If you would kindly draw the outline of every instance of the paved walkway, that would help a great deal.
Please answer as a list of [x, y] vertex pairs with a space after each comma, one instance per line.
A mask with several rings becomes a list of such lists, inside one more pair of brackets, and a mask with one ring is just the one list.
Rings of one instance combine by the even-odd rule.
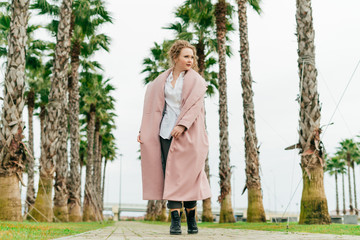
[[152, 239], [183, 239], [200, 240], [217, 239], [215, 240], [229, 239], [270, 240], [293, 240], [297, 239], [306, 240], [318, 240], [345, 239], [347, 240], [360, 239], [360, 236], [345, 236], [322, 234], [298, 233], [286, 233], [263, 231], [232, 229], [210, 228], [200, 228], [198, 234], [194, 235], [188, 235], [187, 232], [186, 223], [182, 225], [183, 235], [169, 235], [169, 226], [149, 224], [129, 221], [122, 221], [117, 223], [113, 226], [68, 237], [60, 238], [57, 240], [82, 240], [86, 239], [95, 240], [129, 240]]

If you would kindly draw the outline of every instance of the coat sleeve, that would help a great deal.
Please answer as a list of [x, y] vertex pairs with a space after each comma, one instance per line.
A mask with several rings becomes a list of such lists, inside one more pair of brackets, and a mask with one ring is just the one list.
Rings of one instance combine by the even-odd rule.
[[195, 120], [199, 115], [201, 112], [201, 110], [204, 106], [204, 97], [202, 96], [195, 102], [183, 116], [179, 121], [177, 125], [181, 125], [186, 127], [186, 129], [189, 129]]

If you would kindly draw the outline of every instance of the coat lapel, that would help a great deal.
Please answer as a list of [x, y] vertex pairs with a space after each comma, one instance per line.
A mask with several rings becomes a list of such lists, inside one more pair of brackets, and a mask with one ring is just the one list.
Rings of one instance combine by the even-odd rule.
[[207, 85], [205, 81], [192, 69], [190, 69], [184, 76], [184, 80], [182, 92], [182, 98], [181, 111], [177, 121], [179, 121], [189, 109], [190, 108], [194, 105], [199, 98], [202, 98], [206, 91], [207, 87]]
[[163, 112], [164, 107], [165, 103], [165, 95], [164, 90], [165, 92], [165, 86], [166, 80], [171, 72], [173, 70], [170, 68], [164, 72], [153, 82], [154, 86], [152, 87], [153, 91], [157, 91], [155, 95], [157, 100], [157, 108], [156, 106], [157, 111]]

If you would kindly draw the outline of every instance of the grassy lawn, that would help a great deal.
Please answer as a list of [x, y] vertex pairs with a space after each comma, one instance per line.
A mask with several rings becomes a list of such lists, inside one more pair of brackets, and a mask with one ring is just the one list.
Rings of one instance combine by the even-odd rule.
[[[272, 223], [254, 223], [238, 222], [236, 223], [226, 223], [222, 224], [216, 223], [198, 223], [198, 227], [213, 228], [222, 228], [241, 229], [256, 230], [269, 231], [292, 232], [296, 232], [319, 233], [326, 234], [349, 235], [360, 235], [360, 226], [358, 225], [330, 224], [332, 225], [300, 225], [297, 223], [290, 223], [287, 229], [287, 223], [278, 223], [280, 224]], [[170, 223], [155, 222], [143, 221], [144, 223], [157, 224], [164, 224], [169, 225]], [[187, 223], [182, 223], [182, 226], [185, 227]]]
[[23, 240], [26, 239], [51, 239], [59, 237], [77, 234], [88, 231], [96, 229], [113, 225], [113, 222], [107, 222], [101, 223], [95, 222], [67, 223], [42, 223], [28, 222], [0, 222], [0, 240], [15, 239]]

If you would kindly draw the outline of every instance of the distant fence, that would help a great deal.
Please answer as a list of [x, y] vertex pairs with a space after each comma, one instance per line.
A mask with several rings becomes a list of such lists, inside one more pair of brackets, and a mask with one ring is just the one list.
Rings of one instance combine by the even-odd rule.
[[[121, 204], [120, 209], [121, 212], [142, 212], [145, 214], [147, 209], [147, 205], [145, 204], [129, 204], [123, 203], [125, 204]], [[232, 210], [234, 211], [234, 216], [241, 216], [245, 218], [246, 218], [247, 209], [245, 208], [236, 208]], [[269, 220], [273, 217], [282, 217], [283, 213], [284, 212], [265, 211], [266, 215]], [[119, 203], [105, 203], [104, 206], [104, 210], [113, 211], [113, 207], [119, 208]], [[214, 206], [212, 208], [212, 212], [215, 216], [220, 214], [220, 207]], [[298, 217], [300, 213], [297, 213], [287, 212], [284, 217]], [[197, 210], [199, 215], [203, 214], [202, 213], [202, 205], [198, 203], [198, 207]]]

